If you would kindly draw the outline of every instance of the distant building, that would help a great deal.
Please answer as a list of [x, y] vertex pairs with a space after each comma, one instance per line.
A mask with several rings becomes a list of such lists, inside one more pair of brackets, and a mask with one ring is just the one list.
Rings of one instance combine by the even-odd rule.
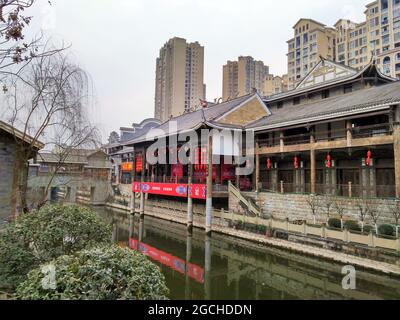
[[133, 148], [125, 145], [129, 141], [145, 134], [153, 128], [157, 127], [162, 123], [158, 120], [153, 118], [149, 118], [138, 124], [134, 123], [133, 122], [132, 127], [120, 127], [120, 134], [116, 134], [116, 132], [111, 132], [112, 138], [118, 136], [120, 140], [116, 141], [109, 138], [112, 142], [105, 145], [103, 147], [112, 166], [111, 180], [115, 183], [130, 183], [132, 171], [131, 165], [133, 160]]
[[359, 23], [340, 18], [333, 28], [327, 27], [323, 24], [310, 19], [300, 19], [294, 27], [294, 37], [288, 41], [288, 65], [289, 87], [294, 88], [317, 63], [320, 56], [351, 67], [360, 71], [375, 58], [378, 67], [385, 75], [400, 79], [400, 0], [381, 0], [371, 2], [366, 6], [365, 15], [365, 20]]
[[284, 92], [288, 90], [288, 79], [287, 75], [280, 76], [268, 75], [267, 75], [265, 80], [264, 81], [263, 89], [262, 92], [263, 96], [267, 97], [276, 94]]
[[288, 52], [287, 56], [288, 62], [288, 71], [289, 89], [293, 89], [298, 82], [302, 80], [319, 61], [321, 56], [330, 60], [335, 60], [335, 48], [336, 30], [333, 28], [329, 28], [321, 23], [311, 19], [300, 19], [294, 26], [294, 37], [287, 41], [288, 45]]
[[19, 148], [24, 145], [31, 148], [31, 158], [35, 158], [38, 151], [44, 147], [42, 143], [38, 141], [34, 143], [33, 138], [16, 129], [4, 122], [0, 120], [0, 223], [3, 221], [9, 220], [16, 216], [20, 204], [18, 195], [20, 191], [21, 185], [26, 183], [28, 175], [28, 167], [26, 163], [18, 157], [18, 150], [22, 150]]
[[260, 93], [262, 92], [265, 78], [269, 73], [269, 66], [264, 65], [263, 61], [256, 61], [252, 56], [240, 56], [237, 61], [228, 61], [226, 65], [223, 66], [223, 101], [231, 100], [239, 96], [250, 94], [255, 88]]
[[199, 105], [200, 99], [205, 100], [204, 69], [204, 48], [197, 42], [191, 43], [187, 43], [185, 39], [174, 37], [167, 42], [160, 50], [159, 56], [156, 61], [155, 118], [164, 121], [168, 119], [172, 116], [177, 116], [186, 112], [194, 108]]

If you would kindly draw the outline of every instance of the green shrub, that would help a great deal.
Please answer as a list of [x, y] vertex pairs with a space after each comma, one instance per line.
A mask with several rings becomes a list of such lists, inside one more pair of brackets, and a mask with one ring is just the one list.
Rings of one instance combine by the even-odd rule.
[[361, 232], [361, 227], [358, 223], [358, 222], [351, 220], [349, 220], [345, 222], [344, 225], [347, 230], [356, 231]]
[[111, 228], [102, 221], [95, 212], [88, 208], [75, 205], [48, 205], [37, 211], [20, 216], [16, 221], [8, 225], [4, 231], [0, 233], [0, 288], [11, 291], [22, 281], [24, 280], [28, 272], [39, 265], [62, 255], [67, 255], [86, 248], [101, 244], [111, 243]]
[[379, 234], [389, 236], [393, 236], [395, 233], [395, 227], [391, 225], [385, 224], [378, 226], [378, 230]]
[[374, 229], [373, 227], [369, 225], [365, 225], [363, 229], [364, 229], [364, 233], [369, 233], [367, 234], [372, 233], [370, 232], [374, 230]]
[[342, 229], [341, 228], [341, 220], [339, 219], [334, 218], [330, 218], [328, 221], [328, 226], [332, 228]]
[[73, 255], [60, 257], [50, 263], [55, 269], [54, 286], [45, 290], [41, 282], [46, 282], [45, 275], [40, 268], [35, 269], [28, 274], [27, 280], [18, 286], [14, 298], [22, 300], [145, 300], [155, 300], [166, 299], [169, 291], [165, 283], [165, 279], [159, 268], [145, 256], [129, 249], [116, 246], [106, 246], [78, 252]]

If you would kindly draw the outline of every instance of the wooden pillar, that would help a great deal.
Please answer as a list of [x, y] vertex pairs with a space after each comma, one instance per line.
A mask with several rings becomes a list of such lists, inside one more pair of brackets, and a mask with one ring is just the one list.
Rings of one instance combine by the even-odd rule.
[[347, 120], [346, 123], [346, 133], [347, 143], [347, 147], [351, 147], [352, 143], [352, 122], [351, 120]]
[[213, 145], [212, 136], [210, 133], [208, 140], [207, 171], [207, 180], [206, 201], [206, 219], [205, 224], [206, 230], [206, 234], [210, 234], [211, 232], [212, 218], [212, 191], [213, 185], [212, 187], [213, 167]]
[[284, 132], [282, 131], [280, 131], [280, 151], [283, 152], [284, 150]]
[[132, 177], [132, 182], [131, 201], [130, 210], [130, 214], [134, 215], [136, 210], [135, 208], [136, 204], [135, 202], [136, 194], [133, 190], [133, 185], [136, 179], [136, 155], [137, 154], [133, 153], [133, 160]]
[[143, 192], [143, 185], [145, 181], [146, 167], [146, 150], [144, 147], [142, 155], [142, 169], [141, 180], [141, 184], [140, 203], [140, 215], [142, 216], [144, 215], [145, 205], [145, 196]]
[[[240, 189], [240, 176], [238, 175], [236, 175], [236, 186], [238, 189], [239, 191]], [[239, 165], [236, 166], [238, 170], [239, 166]]]
[[256, 159], [255, 177], [255, 191], [258, 192], [259, 192], [261, 188], [260, 183], [260, 162], [259, 147], [259, 143], [257, 140], [255, 148], [256, 147], [255, 153]]
[[395, 174], [396, 194], [396, 198], [400, 198], [400, 105], [398, 105], [395, 109], [394, 123], [393, 130], [394, 146], [393, 144], [394, 150], [394, 158]]
[[311, 174], [310, 178], [311, 188], [311, 194], [316, 194], [316, 158], [314, 146], [315, 140], [315, 134], [314, 129], [311, 129], [310, 142], [310, 148], [311, 146], [310, 154]]
[[[191, 231], [193, 227], [193, 201], [191, 196], [188, 191], [187, 215], [187, 227], [189, 231]], [[193, 166], [191, 157], [190, 155], [188, 166], [188, 188], [190, 188], [192, 187], [193, 173]]]

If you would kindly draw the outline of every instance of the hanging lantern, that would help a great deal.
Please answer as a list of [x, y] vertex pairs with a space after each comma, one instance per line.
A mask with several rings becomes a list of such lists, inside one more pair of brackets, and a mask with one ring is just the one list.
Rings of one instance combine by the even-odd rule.
[[294, 158], [294, 168], [297, 169], [299, 168], [299, 163], [298, 158], [296, 155]]
[[331, 157], [329, 153], [326, 158], [326, 166], [327, 168], [331, 168], [332, 166]]
[[369, 150], [367, 153], [367, 157], [365, 162], [366, 166], [370, 166], [371, 164], [372, 152]]
[[267, 160], [267, 169], [270, 170], [271, 168], [271, 160], [269, 157]]

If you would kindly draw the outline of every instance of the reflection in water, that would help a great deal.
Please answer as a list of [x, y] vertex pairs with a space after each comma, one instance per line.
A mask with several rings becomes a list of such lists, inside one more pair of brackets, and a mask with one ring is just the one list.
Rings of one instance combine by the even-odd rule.
[[304, 256], [214, 233], [211, 237], [205, 236], [203, 231], [195, 229], [191, 234], [184, 226], [148, 217], [140, 219], [123, 213], [118, 213], [96, 208], [97, 211], [113, 225], [113, 237], [115, 241], [146, 254], [153, 261], [159, 265], [166, 279], [171, 299], [259, 299], [263, 300], [280, 299], [400, 299], [400, 279], [358, 270], [357, 275], [357, 290], [343, 290], [341, 284], [343, 276], [341, 272], [343, 265]]

